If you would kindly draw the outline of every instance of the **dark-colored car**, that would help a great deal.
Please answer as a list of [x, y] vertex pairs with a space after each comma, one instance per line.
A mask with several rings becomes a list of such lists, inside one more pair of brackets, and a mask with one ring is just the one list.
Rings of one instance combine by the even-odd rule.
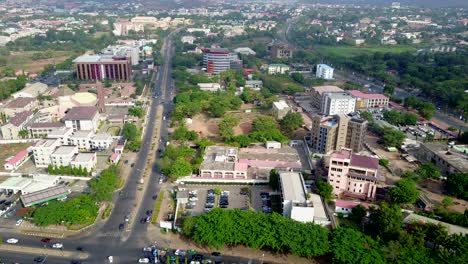
[[153, 211], [154, 210], [147, 210], [146, 213], [148, 215], [152, 215]]
[[79, 260], [71, 260], [71, 262], [69, 263], [74, 264], [79, 264], [83, 263]]
[[156, 200], [157, 199], [157, 195], [155, 195], [151, 197], [153, 198], [151, 199]]
[[214, 256], [218, 257], [222, 255], [221, 254], [220, 252], [212, 252], [211, 255]]
[[40, 240], [42, 241], [40, 242], [45, 243], [50, 243], [51, 242], [51, 238], [44, 238]]
[[131, 165], [132, 169], [135, 165], [135, 163], [132, 163]]
[[203, 255], [199, 254], [196, 254], [192, 256], [192, 260], [195, 261], [201, 261], [199, 262], [203, 261]]
[[76, 250], [79, 251], [84, 251], [84, 248], [82, 247], [77, 247]]
[[122, 222], [119, 226], [119, 230], [122, 231], [124, 229], [124, 225]]
[[34, 262], [40, 263], [44, 262], [45, 258], [44, 260], [44, 257], [40, 257], [42, 256], [34, 258]]

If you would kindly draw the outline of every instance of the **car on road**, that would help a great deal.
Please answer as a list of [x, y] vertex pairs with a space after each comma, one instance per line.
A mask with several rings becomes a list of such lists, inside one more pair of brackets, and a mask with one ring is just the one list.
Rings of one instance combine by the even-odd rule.
[[45, 258], [41, 256], [34, 258], [34, 260], [32, 261], [39, 263], [40, 263], [44, 262]]
[[113, 256], [108, 256], [108, 259], [109, 263], [113, 263]]
[[124, 225], [122, 222], [119, 226], [119, 230], [122, 231], [124, 229]]
[[42, 243], [47, 243], [51, 242], [51, 238], [44, 238], [42, 239], [41, 240]]
[[19, 240], [15, 238], [11, 238], [6, 241], [6, 242], [10, 244], [15, 244], [19, 242]]
[[211, 255], [214, 256], [218, 257], [222, 255], [221, 254], [220, 252], [212, 252]]
[[138, 263], [149, 263], [149, 259], [147, 258], [140, 258], [138, 261]]
[[63, 244], [59, 243], [56, 243], [52, 245], [52, 248], [57, 249], [62, 249], [63, 248]]
[[79, 260], [71, 260], [70, 264], [80, 264], [83, 263]]
[[151, 217], [149, 216], [147, 216], [145, 220], [146, 223], [149, 223], [151, 221]]
[[17, 219], [16, 226], [20, 226], [23, 222], [23, 219], [19, 219], [18, 221]]
[[82, 247], [77, 247], [76, 250], [79, 251], [84, 251], [84, 248]]
[[143, 250], [145, 252], [151, 252], [153, 249], [150, 247], [144, 247]]

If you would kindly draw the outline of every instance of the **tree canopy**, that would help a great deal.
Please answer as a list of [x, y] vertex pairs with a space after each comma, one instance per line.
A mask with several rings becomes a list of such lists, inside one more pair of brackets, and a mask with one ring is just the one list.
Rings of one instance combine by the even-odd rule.
[[407, 178], [401, 180], [396, 183], [394, 187], [391, 188], [388, 194], [390, 199], [393, 203], [402, 204], [411, 203], [409, 204], [415, 203], [419, 196], [419, 192], [416, 188], [416, 183], [412, 180]]

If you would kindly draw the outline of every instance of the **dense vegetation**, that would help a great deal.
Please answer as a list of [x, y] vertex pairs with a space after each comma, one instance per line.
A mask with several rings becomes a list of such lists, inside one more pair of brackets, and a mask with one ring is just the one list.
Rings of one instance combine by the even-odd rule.
[[408, 112], [402, 112], [394, 110], [384, 112], [383, 116], [385, 121], [386, 121], [393, 125], [400, 125], [404, 126], [411, 125], [416, 125], [418, 118], [416, 114]]
[[117, 187], [119, 170], [115, 165], [114, 165], [102, 171], [101, 175], [97, 178], [92, 179], [89, 184], [91, 191], [89, 194], [82, 194], [63, 202], [61, 201], [51, 201], [45, 206], [41, 206], [37, 207], [32, 211], [31, 216], [34, 223], [39, 226], [56, 225], [90, 224], [97, 217], [100, 202], [110, 200], [112, 194]]
[[127, 139], [127, 143], [126, 145], [127, 149], [134, 151], [138, 151], [141, 145], [141, 133], [134, 123], [125, 123], [122, 130], [122, 134], [125, 139]]
[[2, 100], [6, 99], [12, 94], [24, 88], [26, 84], [27, 80], [27, 79], [24, 75], [20, 75], [15, 79], [10, 80], [0, 81], [0, 100]]
[[446, 190], [451, 194], [459, 198], [463, 199], [468, 200], [468, 173], [456, 173], [448, 176], [445, 185]]

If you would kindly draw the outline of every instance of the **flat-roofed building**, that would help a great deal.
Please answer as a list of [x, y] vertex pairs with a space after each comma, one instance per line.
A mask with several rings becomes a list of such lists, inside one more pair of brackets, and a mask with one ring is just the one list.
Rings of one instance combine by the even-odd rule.
[[365, 109], [380, 108], [384, 108], [388, 107], [389, 102], [389, 98], [386, 96], [382, 94], [372, 94], [364, 93], [358, 90], [350, 90], [346, 92], [356, 98], [355, 109]]
[[76, 154], [78, 153], [78, 147], [76, 146], [60, 146], [54, 151], [50, 157], [51, 160], [51, 164], [58, 167], [71, 165], [71, 162]]
[[212, 74], [218, 74], [224, 71], [232, 69], [241, 69], [242, 61], [238, 58], [237, 54], [229, 52], [229, 50], [225, 48], [208, 48], [203, 50], [203, 65], [207, 73]]
[[66, 127], [73, 128], [74, 131], [83, 130], [90, 130], [96, 132], [98, 128], [99, 122], [99, 116], [98, 109], [93, 106], [77, 106], [79, 107], [74, 107], [69, 110], [66, 114], [63, 119]]
[[346, 93], [325, 93], [323, 99], [321, 107], [321, 113], [328, 115], [346, 115], [350, 113], [354, 112], [355, 109], [356, 99], [352, 96]]
[[284, 74], [290, 71], [290, 67], [288, 65], [282, 64], [269, 64], [268, 67], [267, 72], [269, 75]]
[[106, 133], [100, 133], [93, 136], [90, 141], [91, 147], [91, 149], [96, 150], [104, 150], [108, 149], [111, 145], [113, 141], [112, 136]]
[[334, 69], [331, 67], [325, 64], [318, 64], [317, 67], [316, 72], [316, 76], [317, 78], [321, 78], [327, 80], [331, 80], [333, 79], [333, 75]]
[[354, 154], [351, 150], [343, 149], [342, 150], [333, 152], [330, 156], [328, 166], [328, 171], [327, 180], [333, 187], [333, 193], [336, 195], [345, 195], [365, 200], [374, 200], [376, 194], [377, 184], [379, 180], [379, 165], [378, 158], [362, 155]]
[[255, 91], [260, 91], [263, 86], [263, 84], [262, 80], [247, 80], [246, 83], [245, 87]]
[[200, 89], [201, 90], [203, 91], [216, 92], [221, 90], [221, 85], [218, 83], [199, 83], [197, 84]]
[[132, 76], [132, 72], [131, 65], [132, 65], [131, 58], [126, 56], [98, 55], [83, 55], [78, 57], [73, 61], [75, 64], [77, 76], [77, 79], [82, 80], [103, 80], [107, 79], [114, 80], [131, 80]]
[[42, 94], [46, 92], [48, 88], [47, 84], [45, 84], [40, 82], [36, 82], [34, 83], [30, 83], [26, 84], [25, 88], [13, 94], [12, 95], [13, 98], [35, 98]]
[[29, 128], [29, 130], [31, 137], [36, 138], [43, 138], [48, 136], [48, 134], [55, 130], [57, 130], [65, 128], [65, 124], [64, 123], [56, 122], [45, 122], [43, 123], [33, 123]]
[[62, 128], [53, 130], [49, 133], [47, 134], [47, 138], [50, 139], [58, 139], [60, 143], [60, 145], [69, 145], [69, 139], [70, 137], [73, 133], [73, 129], [71, 128], [64, 127]]
[[70, 190], [69, 190], [64, 186], [54, 186], [45, 189], [21, 195], [20, 197], [21, 201], [22, 202], [24, 207], [30, 207], [32, 206], [41, 204], [52, 200], [66, 198], [69, 193], [70, 195]]
[[76, 131], [70, 136], [69, 137], [69, 141], [68, 145], [72, 145], [77, 146], [79, 150], [90, 150], [91, 148], [91, 139], [94, 135], [93, 131], [89, 130], [79, 130], [81, 131]]
[[285, 115], [291, 111], [291, 107], [283, 100], [277, 102], [273, 102], [272, 109], [273, 115], [274, 115], [276, 119], [282, 119]]
[[332, 86], [328, 85], [329, 86], [316, 86], [312, 87], [311, 92], [311, 102], [312, 106], [320, 110], [322, 105], [324, 94], [329, 93], [339, 92], [343, 92], [343, 89], [340, 88], [336, 86]]
[[[289, 172], [279, 171], [279, 178], [281, 191], [283, 212], [283, 216], [287, 217], [300, 222], [307, 223], [313, 223], [325, 226], [326, 225], [330, 224], [330, 222], [326, 215], [320, 196], [307, 192], [302, 175], [298, 172]], [[310, 196], [310, 199], [307, 197]]]
[[437, 143], [427, 142], [425, 143], [421, 143], [416, 155], [420, 162], [424, 163], [429, 162], [433, 164], [438, 167], [442, 174], [448, 176], [454, 173], [468, 173], [468, 153], [457, 151], [456, 146], [452, 146], [441, 143]]
[[51, 156], [57, 147], [61, 145], [59, 139], [44, 139], [37, 142], [36, 143], [32, 148], [34, 160], [36, 167], [40, 168], [44, 168], [48, 167], [49, 164], [51, 164]]
[[74, 168], [79, 168], [86, 169], [88, 173], [92, 171], [95, 167], [97, 163], [97, 157], [95, 152], [91, 152], [93, 153], [78, 153], [73, 159], [70, 163], [71, 167]]

